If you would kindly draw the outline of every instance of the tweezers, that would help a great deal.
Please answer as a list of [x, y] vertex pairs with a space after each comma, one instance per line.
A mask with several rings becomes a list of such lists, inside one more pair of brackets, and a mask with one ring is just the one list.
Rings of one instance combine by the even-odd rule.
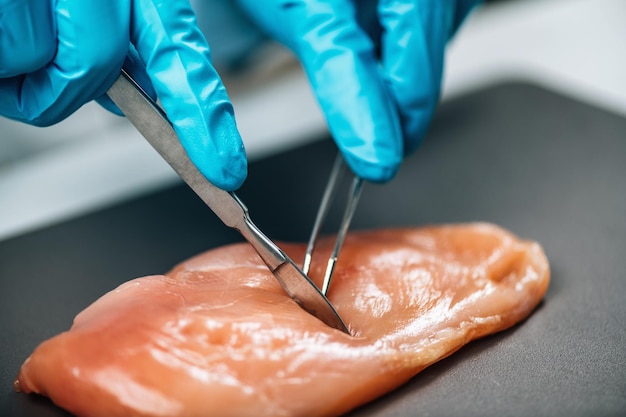
[[328, 299], [305, 274], [295, 264], [284, 252], [254, 225], [243, 202], [232, 192], [228, 192], [213, 185], [205, 178], [190, 160], [165, 113], [160, 107], [124, 69], [121, 74], [106, 93], [137, 129], [174, 170], [226, 225], [239, 231], [243, 236], [255, 249], [287, 294], [302, 308], [329, 326], [349, 334], [348, 329]]
[[[310, 238], [307, 247], [302, 269], [304, 273], [308, 275], [312, 261], [312, 257], [321, 228], [337, 192], [341, 178], [350, 171], [340, 153], [339, 153], [336, 158], [318, 210]], [[354, 214], [363, 188], [363, 180], [357, 176], [354, 176], [348, 196], [342, 220], [340, 224], [333, 250], [328, 260], [323, 280], [321, 291], [325, 296], [327, 294], [338, 257], [340, 251]]]

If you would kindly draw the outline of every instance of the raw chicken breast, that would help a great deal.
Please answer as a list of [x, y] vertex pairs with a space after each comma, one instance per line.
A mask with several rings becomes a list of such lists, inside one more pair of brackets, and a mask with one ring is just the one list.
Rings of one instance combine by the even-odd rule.
[[[100, 298], [77, 316], [71, 329], [41, 344], [25, 362], [15, 384], [18, 391], [48, 395], [56, 404], [79, 416], [338, 416], [401, 385], [429, 365], [445, 357], [476, 338], [508, 328], [528, 316], [544, 295], [549, 281], [549, 264], [538, 243], [521, 241], [500, 228], [485, 223], [353, 233], [346, 238], [328, 296], [352, 332], [351, 336], [328, 327], [295, 304], [284, 292], [248, 244], [238, 244], [215, 249], [188, 260], [164, 276], [151, 276], [132, 280]], [[316, 251], [311, 276], [319, 281], [334, 240], [323, 240]], [[282, 248], [295, 260], [303, 259], [305, 245], [283, 244]]]

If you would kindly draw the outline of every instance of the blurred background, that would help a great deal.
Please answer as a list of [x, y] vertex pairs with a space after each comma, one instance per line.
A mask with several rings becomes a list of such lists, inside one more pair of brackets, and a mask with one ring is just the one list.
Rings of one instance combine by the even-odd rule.
[[[486, 2], [472, 14], [448, 47], [442, 101], [489, 85], [508, 80], [525, 80], [613, 112], [626, 116], [626, 0], [502, 0]], [[167, 186], [180, 180], [123, 118], [111, 115], [94, 103], [90, 103], [66, 120], [52, 127], [38, 128], [0, 118], [0, 240], [17, 235]], [[194, 0], [199, 22], [211, 45], [215, 62], [228, 87], [249, 158], [253, 160], [324, 137], [325, 123], [298, 63], [287, 51], [263, 37], [230, 3], [220, 0]]]

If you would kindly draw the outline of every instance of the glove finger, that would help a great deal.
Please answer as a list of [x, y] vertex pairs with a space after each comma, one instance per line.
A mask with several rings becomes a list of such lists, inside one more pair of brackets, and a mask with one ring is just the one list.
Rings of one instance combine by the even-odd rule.
[[233, 190], [240, 187], [247, 175], [247, 163], [243, 143], [236, 126], [233, 109], [221, 80], [212, 65], [210, 53], [207, 43], [197, 26], [195, 16], [188, 1], [165, 2], [153, 0], [134, 0], [133, 5], [131, 32], [131, 39], [146, 66], [152, 84], [187, 153], [192, 161], [209, 181], [222, 189]]
[[403, 157], [402, 140], [399, 120], [394, 102], [382, 77], [372, 41], [357, 23], [352, 3], [348, 1], [309, 1], [285, 10], [287, 21], [300, 26], [294, 34], [297, 43], [295, 49], [306, 71], [319, 102], [326, 116], [330, 131], [349, 165], [358, 176], [373, 182], [386, 182], [396, 174]]
[[56, 29], [54, 20], [52, 16], [52, 5], [50, 1], [30, 0], [0, 0], [0, 78], [7, 78], [32, 72], [43, 67], [53, 59], [56, 51]]
[[46, 126], [57, 122], [67, 117], [85, 103], [104, 93], [118, 75], [128, 48], [129, 42], [128, 32], [130, 7], [123, 1], [97, 0], [57, 0], [54, 14], [57, 18], [57, 52], [52, 62], [43, 68], [25, 75], [10, 78], [0, 81], [0, 110], [5, 116], [39, 126]]
[[400, 114], [405, 142], [405, 153], [410, 153], [418, 146], [426, 132], [439, 98], [442, 76], [445, 46], [451, 34], [455, 15], [452, 0], [444, 0], [435, 2], [428, 0], [380, 0], [379, 5], [379, 20], [385, 31], [382, 40], [382, 65]]

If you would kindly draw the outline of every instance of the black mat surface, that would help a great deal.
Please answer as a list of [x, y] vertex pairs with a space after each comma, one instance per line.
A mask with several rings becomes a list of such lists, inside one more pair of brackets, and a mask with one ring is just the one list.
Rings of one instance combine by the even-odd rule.
[[[449, 222], [490, 221], [543, 244], [551, 263], [552, 281], [544, 301], [529, 319], [509, 331], [477, 341], [426, 370], [398, 390], [351, 413], [351, 417], [378, 416], [606, 416], [626, 414], [626, 120], [531, 85], [513, 83], [496, 86], [449, 102], [440, 108], [424, 146], [406, 162], [396, 180], [385, 186], [367, 185], [353, 224], [358, 229]], [[68, 328], [74, 315], [105, 292], [130, 278], [163, 272], [188, 257], [213, 247], [241, 239], [236, 233], [222, 226], [191, 192], [180, 186], [0, 243], [0, 415], [7, 417], [28, 416], [68, 416], [45, 399], [12, 392], [12, 382], [23, 360], [43, 340]], [[324, 141], [251, 164], [249, 180], [239, 194], [249, 207], [254, 221], [273, 239], [305, 241], [336, 150], [330, 141]]]

